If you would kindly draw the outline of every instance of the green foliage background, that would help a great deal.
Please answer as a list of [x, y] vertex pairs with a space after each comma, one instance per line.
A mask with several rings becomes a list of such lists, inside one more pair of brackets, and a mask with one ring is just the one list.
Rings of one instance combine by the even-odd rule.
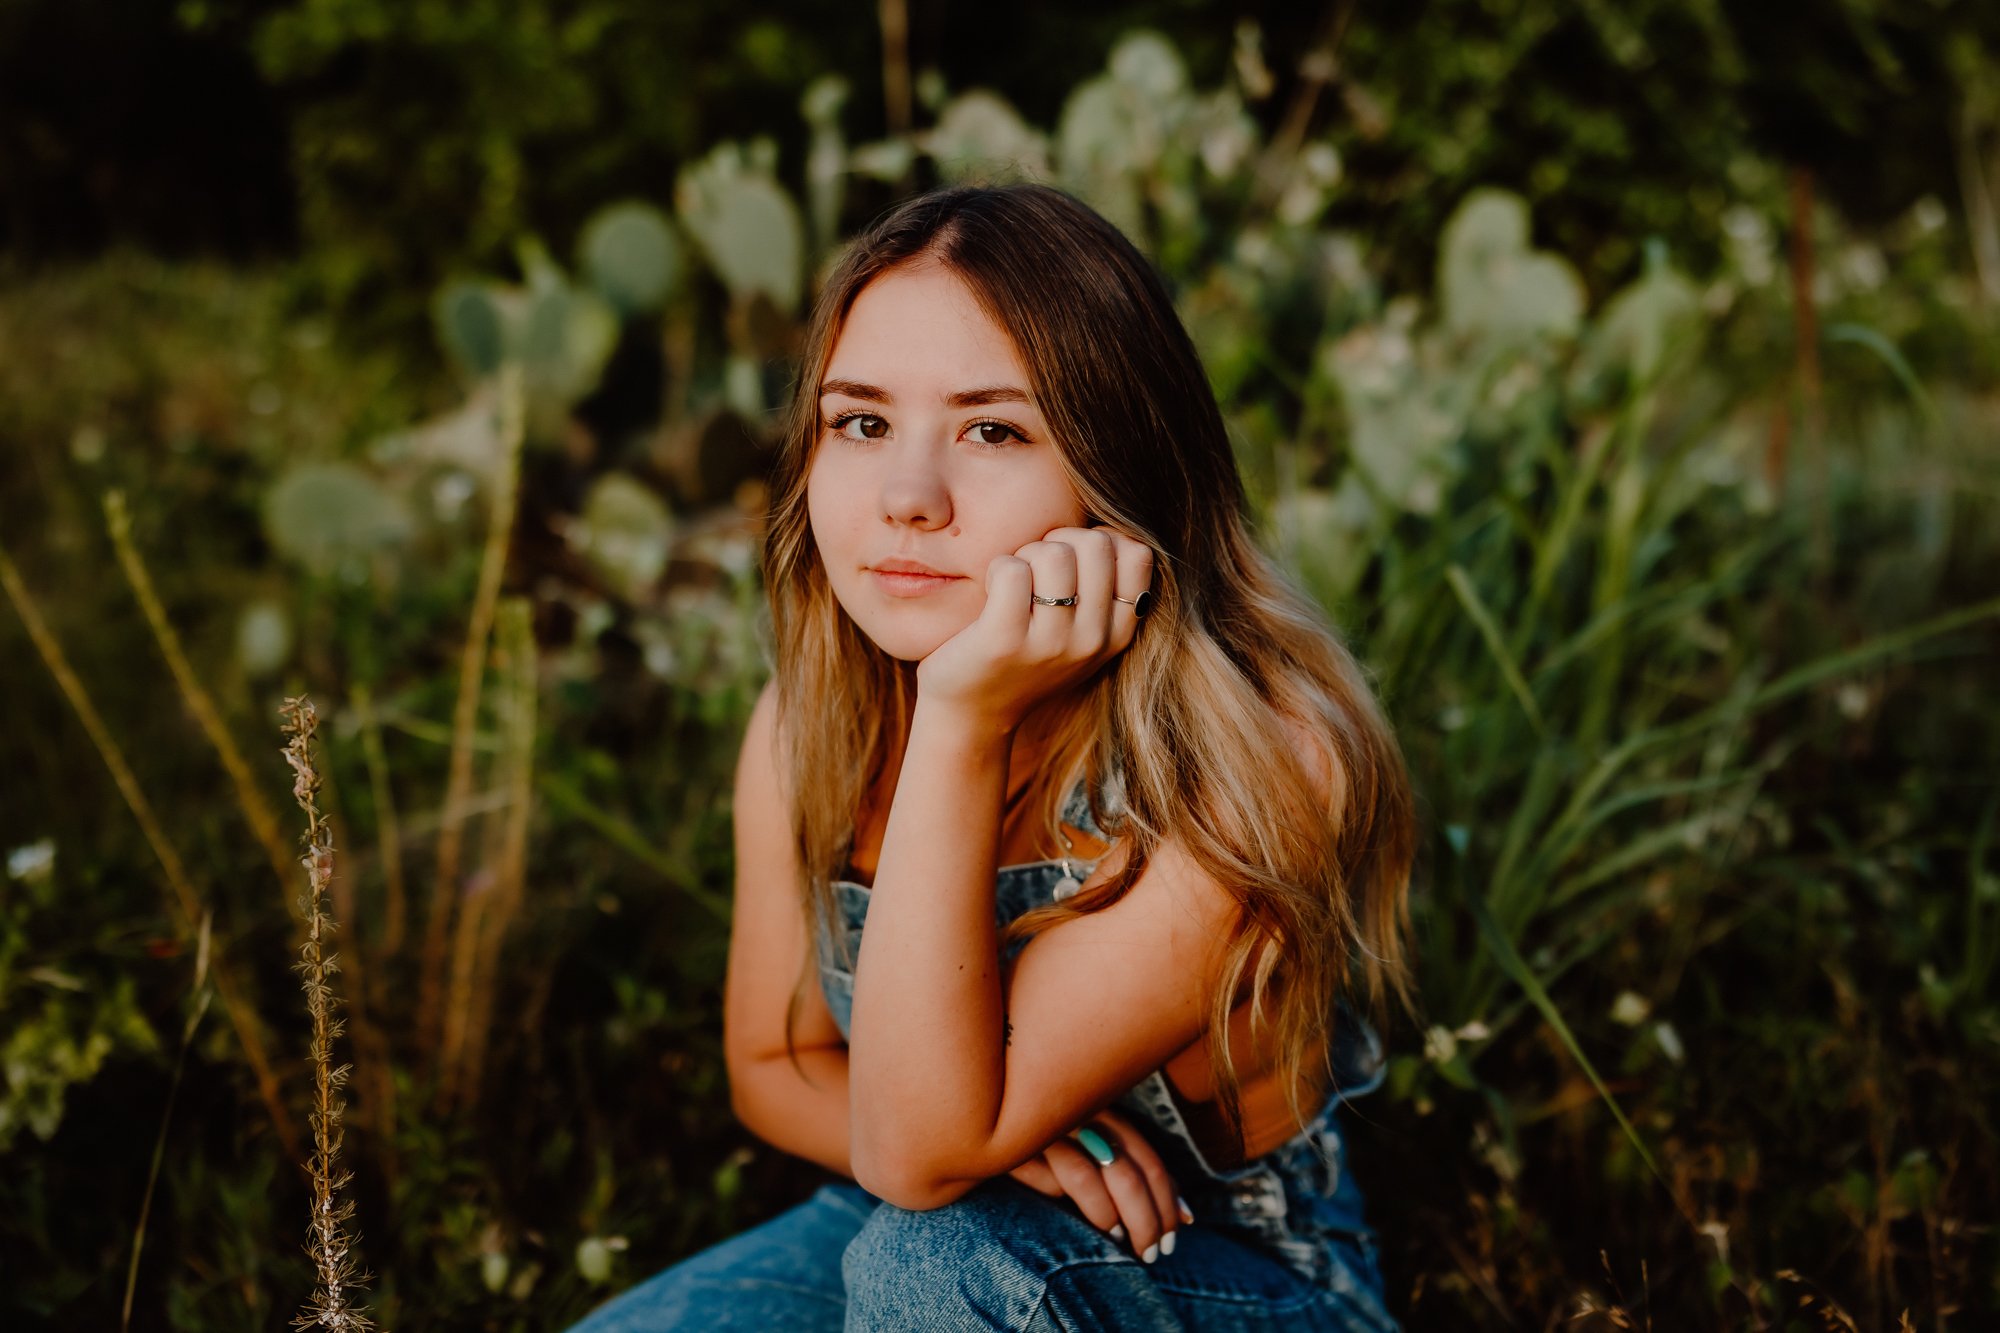
[[[305, 1300], [304, 1195], [149, 846], [26, 627], [31, 594], [212, 912], [212, 955], [243, 977], [295, 1112], [305, 1103], [292, 919], [264, 848], [119, 569], [104, 498], [119, 492], [169, 622], [275, 804], [278, 700], [314, 696], [341, 858], [356, 1079], [349, 1150], [377, 1317], [400, 1327], [556, 1327], [624, 1284], [797, 1200], [816, 1179], [733, 1124], [718, 1050], [733, 747], [767, 667], [754, 568], [763, 472], [813, 279], [842, 237], [888, 202], [935, 180], [1031, 173], [1073, 188], [1133, 234], [1169, 277], [1229, 419], [1264, 537], [1375, 669], [1422, 789], [1428, 838], [1415, 904], [1423, 1011], [1393, 1036], [1390, 1090], [1355, 1107], [1352, 1152], [1408, 1326], [1796, 1327], [1976, 1324], [1999, 1310], [1992, 1105], [2000, 1030], [1999, 712], [2000, 518], [2000, 23], [1972, 3], [1541, 5], [1503, 0], [1223, 15], [1206, 6], [1023, 7], [1006, 32], [943, 6], [911, 9], [911, 128], [894, 129], [876, 9], [807, 4], [750, 15], [697, 5], [194, 1], [105, 22], [114, 6], [19, 4], [0, 12], [0, 235], [0, 548], [21, 580], [0, 625], [0, 1314], [11, 1327], [105, 1326], [118, 1317], [156, 1137], [165, 1149], [136, 1276], [134, 1327], [265, 1328]], [[420, 1029], [424, 929], [438, 901], [496, 914], [513, 884], [467, 1086]], [[137, 41], [159, 44], [151, 141], [88, 115], [46, 71], [88, 53], [110, 71]], [[461, 664], [488, 547], [506, 558], [473, 727], [454, 730]], [[464, 871], [439, 898], [432, 876], [454, 746], [473, 764]], [[508, 871], [509, 821], [527, 820], [526, 867]]]

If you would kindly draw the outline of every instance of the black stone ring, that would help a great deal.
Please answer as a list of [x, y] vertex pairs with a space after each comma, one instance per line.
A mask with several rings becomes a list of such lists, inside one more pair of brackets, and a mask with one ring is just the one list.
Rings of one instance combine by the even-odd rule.
[[1136, 599], [1129, 599], [1118, 597], [1114, 594], [1114, 601], [1125, 603], [1133, 607], [1135, 618], [1143, 619], [1149, 615], [1153, 609], [1155, 600], [1154, 595], [1150, 589], [1141, 592]]

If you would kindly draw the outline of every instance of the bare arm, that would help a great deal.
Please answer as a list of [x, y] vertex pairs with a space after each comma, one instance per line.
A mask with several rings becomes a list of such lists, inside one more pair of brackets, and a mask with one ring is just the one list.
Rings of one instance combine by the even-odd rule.
[[[851, 1160], [858, 1181], [885, 1199], [909, 1208], [941, 1207], [989, 1176], [1010, 1170], [1202, 1037], [1206, 1007], [1237, 912], [1234, 897], [1168, 838], [1115, 906], [1062, 921], [1030, 940], [1005, 976], [997, 960], [993, 900], [999, 822], [1012, 738], [1033, 706], [1082, 681], [1129, 645], [1137, 631], [1136, 600], [1151, 578], [1152, 553], [1128, 535], [1101, 528], [1060, 528], [989, 564], [981, 616], [921, 661], [917, 702], [880, 853], [865, 934], [857, 961], [850, 1039]], [[1125, 850], [1114, 846], [1094, 876], [1115, 874]], [[1057, 591], [1067, 600], [1032, 602], [1037, 587]]]
[[794, 1029], [797, 1068], [785, 1049], [785, 1021], [794, 982], [808, 958], [809, 944], [797, 896], [799, 876], [786, 797], [781, 787], [774, 688], [767, 687], [752, 713], [737, 769], [734, 804], [735, 900], [725, 990], [724, 1047], [734, 1112], [751, 1132], [778, 1148], [850, 1177], [848, 1050], [817, 986], [809, 986]]
[[[785, 1051], [784, 1024], [793, 981], [807, 956], [808, 940], [796, 898], [797, 869], [775, 747], [775, 698], [768, 688], [752, 714], [737, 772], [735, 806], [737, 881], [725, 999], [725, 1051], [735, 1112], [746, 1128], [775, 1147], [852, 1178], [849, 1052], [817, 986], [810, 987], [794, 1030], [798, 1064]], [[1122, 1219], [1134, 1254], [1144, 1252], [1176, 1225], [1175, 1188], [1156, 1152], [1132, 1124], [1108, 1115], [1124, 1149], [1118, 1166], [1102, 1171], [1058, 1127], [1006, 1174], [1049, 1197], [1069, 1197], [1093, 1224], [1108, 1230]]]
[[[854, 1175], [869, 1190], [905, 1208], [930, 1208], [952, 1202], [982, 1179], [1011, 1171], [1201, 1037], [1206, 1018], [1203, 1000], [1236, 910], [1234, 900], [1169, 840], [1156, 849], [1134, 887], [1110, 909], [1065, 921], [1034, 938], [1004, 975], [998, 963], [993, 904], [997, 827], [1009, 741], [974, 721], [928, 708], [920, 697], [880, 856], [857, 968], [850, 1052], [850, 1126]], [[1092, 878], [1114, 874], [1123, 852], [1114, 848]]]

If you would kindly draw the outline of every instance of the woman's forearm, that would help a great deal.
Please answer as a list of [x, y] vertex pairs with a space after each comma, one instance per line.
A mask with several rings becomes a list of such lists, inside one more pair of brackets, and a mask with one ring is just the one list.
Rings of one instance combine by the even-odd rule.
[[1003, 1002], [994, 911], [994, 881], [1012, 732], [963, 714], [928, 707], [918, 700], [880, 853], [856, 973], [849, 1051], [851, 1144], [857, 1179], [878, 1194], [912, 1194], [944, 1180], [971, 1180], [1004, 1168], [978, 1159], [999, 1118], [1005, 1071]]
[[731, 1075], [732, 1101], [737, 1117], [753, 1134], [783, 1151], [814, 1162], [842, 1176], [854, 1178], [850, 1157], [849, 1062], [845, 1048], [814, 1048], [797, 1051], [798, 1067], [787, 1057], [770, 1057]]

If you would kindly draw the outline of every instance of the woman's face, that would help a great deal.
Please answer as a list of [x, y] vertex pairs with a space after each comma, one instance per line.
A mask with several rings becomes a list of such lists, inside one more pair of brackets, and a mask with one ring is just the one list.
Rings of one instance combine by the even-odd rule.
[[988, 563], [1062, 526], [1084, 526], [1084, 506], [1066, 476], [1044, 420], [1029, 398], [1029, 380], [1012, 338], [987, 315], [963, 280], [936, 263], [903, 266], [877, 277], [854, 300], [826, 367], [819, 404], [822, 423], [806, 481], [809, 522], [835, 595], [848, 615], [884, 652], [904, 661], [918, 661], [980, 616]]

